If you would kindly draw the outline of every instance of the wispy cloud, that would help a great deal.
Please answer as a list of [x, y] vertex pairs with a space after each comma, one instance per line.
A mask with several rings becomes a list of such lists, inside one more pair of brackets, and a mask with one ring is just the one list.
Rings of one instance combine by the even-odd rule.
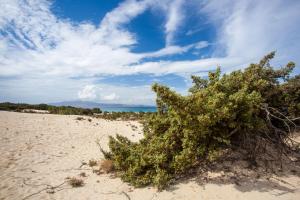
[[122, 3], [115, 9], [107, 14], [101, 22], [98, 28], [94, 25], [86, 23], [75, 24], [59, 19], [50, 12], [49, 8], [51, 4], [47, 1], [5, 1], [3, 11], [0, 17], [1, 27], [1, 44], [0, 46], [2, 51], [0, 59], [3, 68], [0, 72], [2, 76], [22, 75], [37, 76], [41, 75], [58, 76], [73, 76], [103, 74], [112, 74], [116, 75], [143, 72], [150, 72], [148, 71], [140, 71], [138, 65], [130, 67], [146, 57], [156, 57], [185, 52], [189, 47], [172, 46], [149, 54], [131, 53], [130, 46], [136, 43], [134, 35], [125, 29], [124, 25], [141, 13], [150, 5], [148, 1], [137, 1], [129, 0]]
[[116, 93], [112, 93], [107, 95], [102, 95], [101, 98], [101, 100], [108, 101], [113, 101], [119, 99], [119, 97]]
[[124, 28], [123, 26], [128, 23], [134, 18], [145, 11], [149, 6], [151, 1], [147, 0], [141, 1], [131, 0], [127, 0], [122, 3], [116, 8], [107, 14], [101, 22], [99, 31], [104, 33], [106, 39], [103, 41], [111, 46], [116, 47], [130, 45], [134, 44], [136, 41], [133, 35]]
[[95, 100], [97, 96], [96, 93], [96, 88], [95, 90], [96, 86], [94, 85], [86, 85], [82, 90], [78, 91], [78, 98], [82, 100]]
[[167, 46], [171, 45], [174, 41], [174, 37], [180, 25], [183, 20], [184, 16], [183, 12], [182, 14], [184, 0], [174, 0], [169, 6], [168, 4], [167, 12], [168, 10], [167, 17], [167, 21], [165, 25], [166, 39], [166, 44]]
[[147, 53], [141, 54], [142, 56], [147, 58], [152, 57], [161, 57], [171, 55], [173, 55], [185, 53], [194, 48], [195, 49], [201, 49], [206, 47], [210, 45], [209, 44], [207, 41], [201, 41], [196, 43], [184, 46], [178, 46], [174, 45], [170, 46], [166, 46], [166, 47], [154, 52]]
[[217, 42], [219, 43], [218, 48], [222, 50], [226, 57], [240, 57], [244, 60], [255, 60], [270, 51], [277, 50], [278, 55], [282, 61], [286, 61], [288, 58], [299, 62], [299, 54], [295, 50], [300, 48], [300, 27], [296, 25], [300, 18], [300, 2], [291, 0], [284, 1], [282, 0], [275, 0], [271, 3], [268, 1], [259, 0], [251, 1], [245, 0], [237, 1], [225, 0], [223, 1], [214, 0], [206, 2], [200, 11], [208, 15], [210, 20], [217, 27], [218, 35]]

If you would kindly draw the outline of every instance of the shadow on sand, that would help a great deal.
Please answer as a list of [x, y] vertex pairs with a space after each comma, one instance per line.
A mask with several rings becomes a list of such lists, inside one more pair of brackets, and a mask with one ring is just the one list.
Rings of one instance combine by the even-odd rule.
[[261, 163], [259, 162], [255, 165], [244, 159], [241, 153], [237, 152], [233, 153], [231, 152], [224, 156], [221, 159], [211, 163], [200, 169], [193, 169], [188, 175], [179, 178], [172, 184], [168, 187], [167, 191], [175, 191], [180, 187], [176, 186], [181, 183], [187, 183], [191, 181], [195, 182], [203, 187], [207, 184], [216, 184], [221, 186], [224, 185], [233, 184], [236, 189], [242, 192], [258, 191], [261, 192], [272, 192], [276, 196], [280, 196], [287, 193], [292, 193], [300, 189], [293, 183], [288, 183], [287, 178], [291, 176], [296, 176], [300, 177], [300, 161], [299, 157], [293, 162], [289, 160], [285, 160], [282, 162], [273, 161]]

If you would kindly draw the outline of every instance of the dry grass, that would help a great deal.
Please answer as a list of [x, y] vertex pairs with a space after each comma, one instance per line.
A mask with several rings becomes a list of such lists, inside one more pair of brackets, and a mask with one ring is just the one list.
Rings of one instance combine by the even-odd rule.
[[109, 173], [113, 171], [114, 170], [114, 166], [112, 161], [110, 160], [101, 160], [100, 165], [100, 170], [101, 170], [106, 173]]
[[89, 166], [92, 167], [97, 165], [97, 161], [92, 159], [90, 160], [89, 161]]
[[82, 177], [87, 177], [86, 173], [84, 172], [82, 172], [78, 175]]
[[72, 187], [82, 187], [84, 185], [84, 181], [81, 179], [74, 177], [73, 177], [69, 179], [68, 182]]
[[77, 117], [76, 120], [84, 120], [84, 118], [82, 117]]

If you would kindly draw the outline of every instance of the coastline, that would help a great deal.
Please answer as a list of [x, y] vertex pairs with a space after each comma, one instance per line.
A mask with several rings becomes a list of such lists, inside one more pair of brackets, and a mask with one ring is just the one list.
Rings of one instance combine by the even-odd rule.
[[157, 111], [156, 107], [147, 107], [143, 106], [145, 107], [134, 106], [130, 107], [129, 106], [127, 107], [101, 107], [100, 109], [104, 112], [133, 112], [137, 113], [140, 112], [155, 112]]

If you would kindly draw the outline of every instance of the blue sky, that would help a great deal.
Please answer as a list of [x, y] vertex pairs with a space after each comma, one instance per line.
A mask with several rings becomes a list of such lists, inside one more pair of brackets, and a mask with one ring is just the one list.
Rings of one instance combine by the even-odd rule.
[[[282, 66], [291, 60], [300, 63], [300, 1], [290, 0], [274, 0], [271, 5], [267, 0], [126, 0], [52, 0], [0, 0], [1, 9], [0, 14], [0, 101], [24, 102], [33, 103], [66, 101], [71, 100], [84, 100], [108, 103], [143, 104], [154, 105], [155, 95], [151, 90], [151, 85], [156, 82], [166, 85], [184, 95], [191, 84], [190, 75], [195, 74], [205, 76], [219, 65], [224, 73], [243, 68], [252, 62], [257, 62], [262, 56], [276, 49], [277, 55], [272, 63], [276, 67]], [[294, 73], [299, 74], [299, 66]]]

